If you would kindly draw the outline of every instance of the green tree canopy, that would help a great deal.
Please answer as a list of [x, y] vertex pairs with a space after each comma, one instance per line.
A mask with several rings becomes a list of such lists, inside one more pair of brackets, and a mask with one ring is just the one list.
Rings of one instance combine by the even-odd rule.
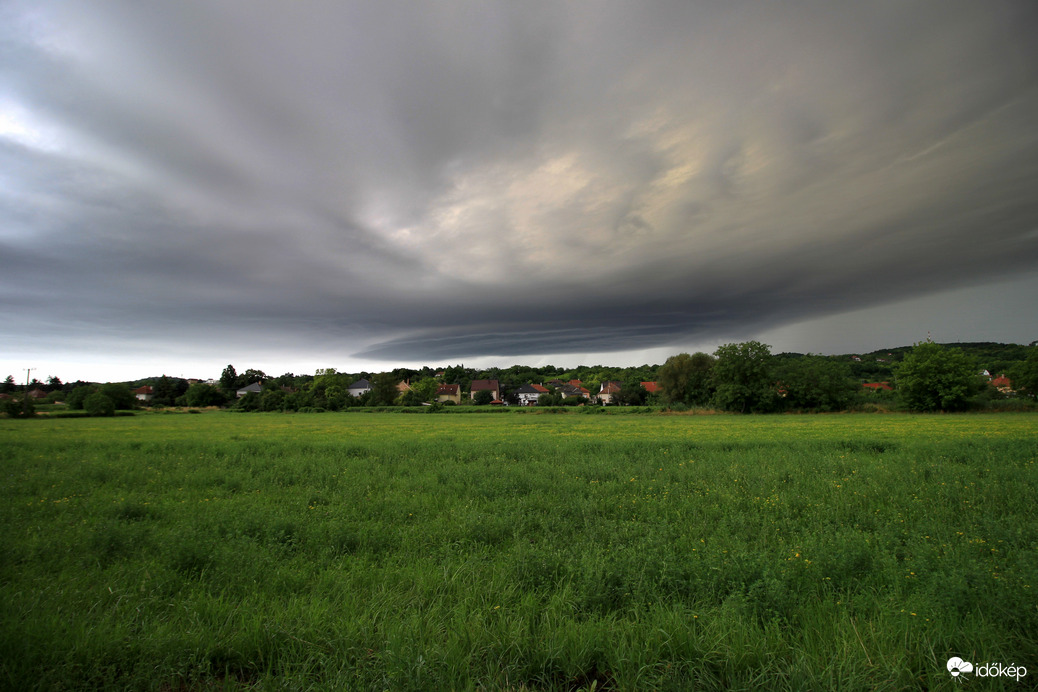
[[35, 406], [31, 398], [24, 394], [21, 400], [9, 399], [4, 401], [4, 411], [9, 418], [27, 418], [35, 416]]
[[71, 391], [66, 399], [66, 404], [70, 410], [82, 410], [84, 400], [91, 394], [98, 390], [95, 386], [84, 385], [75, 388]]
[[100, 392], [90, 394], [84, 401], [83, 406], [84, 410], [91, 416], [106, 417], [114, 416], [116, 407], [111, 398]]
[[958, 348], [946, 348], [930, 341], [916, 343], [914, 348], [895, 369], [897, 390], [902, 401], [909, 409], [920, 411], [961, 410], [966, 407], [968, 399], [981, 389], [976, 361]]
[[237, 378], [238, 378], [236, 370], [232, 364], [228, 364], [223, 371], [219, 380], [221, 388], [226, 392], [233, 392], [237, 387]]
[[1038, 346], [1031, 347], [1025, 360], [1010, 371], [1009, 375], [1015, 389], [1022, 395], [1038, 400]]
[[371, 398], [369, 405], [376, 406], [388, 406], [393, 405], [399, 393], [397, 389], [398, 380], [392, 372], [387, 372], [376, 375], [372, 384]]
[[220, 390], [215, 387], [205, 384], [197, 384], [190, 387], [184, 395], [187, 405], [199, 407], [214, 406], [219, 406], [226, 403], [226, 398]]
[[860, 386], [850, 375], [850, 369], [847, 364], [816, 356], [808, 356], [788, 359], [775, 369], [780, 388], [785, 392], [784, 403], [790, 409], [825, 411], [836, 411], [848, 408], [857, 396]]
[[173, 382], [166, 375], [162, 375], [153, 387], [153, 393], [152, 404], [160, 406], [172, 406], [176, 395]]
[[670, 404], [679, 403], [690, 405], [706, 405], [712, 394], [711, 372], [714, 366], [714, 358], [705, 353], [698, 352], [692, 355], [683, 353], [670, 357], [659, 370], [656, 378], [664, 403]]
[[131, 409], [135, 407], [136, 401], [135, 396], [127, 385], [118, 383], [109, 383], [101, 386], [99, 392], [111, 400], [116, 409]]
[[725, 410], [744, 413], [772, 411], [776, 407], [777, 393], [772, 372], [770, 346], [756, 341], [729, 343], [718, 348], [714, 355], [717, 359], [712, 369], [712, 379], [715, 387], [714, 404]]

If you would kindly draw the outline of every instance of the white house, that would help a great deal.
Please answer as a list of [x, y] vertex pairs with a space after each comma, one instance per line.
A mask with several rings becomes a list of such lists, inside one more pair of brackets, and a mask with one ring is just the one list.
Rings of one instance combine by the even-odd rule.
[[520, 406], [525, 406], [536, 405], [540, 395], [550, 393], [548, 389], [542, 385], [538, 384], [527, 384], [520, 387], [515, 393]]
[[349, 394], [354, 397], [358, 397], [367, 392], [371, 391], [372, 387], [371, 383], [366, 379], [360, 379], [349, 386]]

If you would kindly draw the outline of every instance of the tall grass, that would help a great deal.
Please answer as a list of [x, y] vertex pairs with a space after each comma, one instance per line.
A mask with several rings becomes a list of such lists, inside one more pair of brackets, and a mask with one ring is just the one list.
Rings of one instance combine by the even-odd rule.
[[1038, 667], [1038, 514], [1038, 442], [1034, 416], [599, 416], [216, 415], [0, 422], [0, 586], [0, 684], [10, 689], [177, 689], [278, 687], [328, 689], [952, 689], [944, 664], [951, 655]]

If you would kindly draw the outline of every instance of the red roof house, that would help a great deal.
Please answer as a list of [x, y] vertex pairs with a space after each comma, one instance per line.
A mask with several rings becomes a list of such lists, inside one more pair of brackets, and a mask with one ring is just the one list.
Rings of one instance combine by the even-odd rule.
[[1004, 375], [1006, 374], [1001, 374], [1001, 375], [991, 380], [990, 385], [996, 388], [1000, 393], [1008, 395], [1014, 393], [1011, 380]]
[[500, 400], [500, 388], [499, 381], [495, 379], [487, 379], [485, 380], [473, 380], [471, 384], [470, 393], [470, 398], [475, 399], [475, 394], [479, 391], [491, 391], [494, 400]]
[[460, 405], [460, 385], [456, 384], [445, 384], [438, 387], [436, 394], [438, 402], [445, 402], [450, 401]]

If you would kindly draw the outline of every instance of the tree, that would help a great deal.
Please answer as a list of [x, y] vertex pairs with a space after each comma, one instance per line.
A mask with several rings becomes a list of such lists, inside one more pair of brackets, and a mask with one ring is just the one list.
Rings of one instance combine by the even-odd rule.
[[173, 382], [166, 375], [162, 375], [153, 387], [153, 392], [152, 405], [161, 406], [172, 406], [176, 397]]
[[817, 356], [794, 357], [775, 369], [780, 389], [785, 393], [784, 402], [787, 408], [805, 410], [830, 411], [844, 410], [849, 407], [854, 400], [861, 386], [851, 378], [849, 367], [845, 364]]
[[372, 387], [370, 405], [377, 406], [381, 405], [386, 406], [393, 405], [399, 393], [396, 386], [398, 381], [392, 372], [387, 372], [375, 376]]
[[0, 393], [9, 393], [15, 391], [16, 385], [13, 375], [8, 375], [0, 387]]
[[48, 385], [49, 391], [58, 390], [62, 388], [63, 384], [60, 379], [56, 376], [50, 376], [48, 379]]
[[4, 412], [11, 418], [29, 418], [35, 416], [35, 407], [31, 398], [24, 393], [21, 400], [9, 399], [4, 402]]
[[89, 416], [106, 417], [114, 416], [116, 408], [113, 400], [104, 394], [98, 392], [90, 395], [83, 401], [83, 407]]
[[101, 386], [99, 392], [109, 398], [117, 409], [133, 409], [137, 399], [126, 384], [110, 383]]
[[284, 409], [287, 394], [280, 387], [273, 386], [265, 388], [261, 396], [260, 409], [263, 411], [278, 411]]
[[1038, 346], [1031, 346], [1026, 359], [1011, 370], [1010, 375], [1014, 388], [1022, 395], [1038, 400]]
[[213, 386], [205, 384], [196, 384], [188, 389], [184, 396], [186, 405], [196, 407], [219, 406], [226, 402], [226, 397], [222, 394], [220, 390]]
[[705, 353], [698, 352], [693, 355], [683, 353], [670, 357], [659, 370], [656, 378], [665, 404], [682, 403], [690, 405], [706, 405], [712, 394], [711, 372], [714, 365], [714, 358]]
[[562, 397], [558, 394], [552, 393], [543, 393], [538, 396], [537, 405], [542, 407], [561, 406], [563, 401]]
[[721, 345], [714, 354], [717, 359], [712, 369], [712, 380], [715, 386], [714, 403], [721, 409], [743, 413], [772, 411], [776, 406], [777, 394], [771, 368], [771, 355], [769, 346], [756, 341]]
[[969, 398], [980, 391], [982, 384], [978, 375], [975, 361], [958, 348], [946, 348], [931, 341], [916, 343], [913, 349], [895, 369], [895, 376], [898, 393], [906, 407], [919, 411], [948, 411], [965, 409]]
[[261, 396], [256, 392], [250, 391], [236, 401], [234, 408], [244, 411], [252, 412], [260, 410], [261, 406]]
[[95, 387], [87, 385], [83, 385], [75, 388], [71, 391], [66, 399], [66, 404], [70, 410], [82, 410], [84, 407], [84, 400], [96, 391]]
[[476, 392], [473, 398], [475, 405], [489, 405], [492, 400], [493, 402], [493, 392], [486, 390], [481, 390]]
[[223, 390], [228, 393], [236, 390], [238, 377], [234, 365], [228, 364], [223, 371], [220, 378], [220, 385]]
[[620, 391], [614, 394], [612, 398], [613, 402], [620, 406], [641, 406], [645, 404], [648, 394], [639, 380], [626, 380], [621, 383]]
[[240, 375], [238, 375], [236, 388], [244, 387], [257, 382], [264, 382], [270, 378], [261, 370], [250, 368]]

